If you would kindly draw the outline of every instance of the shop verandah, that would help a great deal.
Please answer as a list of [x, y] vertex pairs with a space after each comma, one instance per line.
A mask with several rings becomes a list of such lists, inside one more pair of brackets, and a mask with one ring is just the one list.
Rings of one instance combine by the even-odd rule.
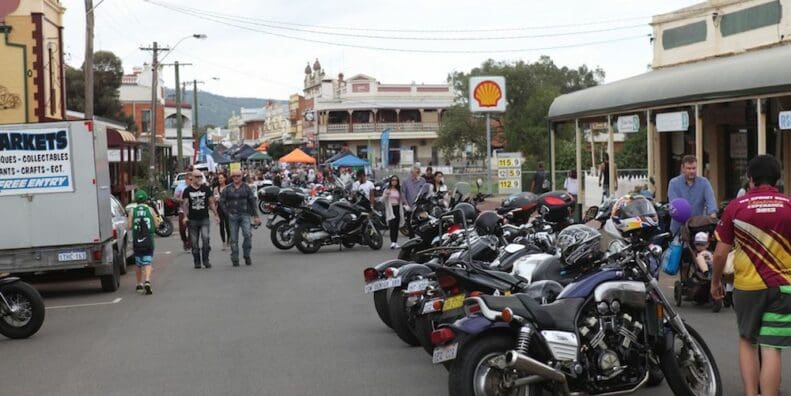
[[[780, 113], [791, 109], [791, 52], [791, 46], [783, 46], [653, 71], [627, 79], [557, 97], [549, 109], [552, 176], [556, 174], [555, 167], [554, 138], [560, 127], [571, 126], [576, 132], [576, 166], [578, 175], [582, 173], [583, 130], [591, 123], [606, 122], [608, 137], [607, 151], [614, 164], [616, 157], [613, 138], [620, 117], [639, 121], [636, 126], [647, 131], [647, 173], [656, 179], [656, 198], [666, 202], [668, 180], [679, 173], [681, 158], [688, 153], [698, 157], [699, 174], [709, 178], [718, 201], [732, 200], [745, 181], [746, 166], [749, 159], [759, 154], [772, 154], [782, 163], [781, 188], [791, 183], [791, 139], [778, 123]], [[610, 183], [611, 194], [620, 195], [628, 191], [615, 191], [615, 184]], [[616, 180], [615, 169], [611, 165], [609, 179]]]

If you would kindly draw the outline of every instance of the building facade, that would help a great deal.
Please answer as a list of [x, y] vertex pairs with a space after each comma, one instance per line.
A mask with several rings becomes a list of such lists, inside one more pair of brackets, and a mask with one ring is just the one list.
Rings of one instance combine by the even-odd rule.
[[56, 121], [66, 119], [66, 105], [64, 84], [63, 17], [65, 9], [58, 0], [3, 0], [0, 5], [0, 124]]
[[692, 154], [698, 158], [700, 173], [710, 178], [718, 202], [732, 199], [745, 182], [746, 167], [750, 158], [766, 153], [774, 155], [783, 165], [782, 189], [791, 182], [791, 92], [791, 12], [791, 0], [710, 0], [693, 6], [653, 18], [653, 72], [560, 96], [555, 99], [549, 110], [551, 133], [563, 123], [576, 125], [580, 142], [583, 128], [591, 123], [607, 122], [610, 137], [618, 128], [620, 118], [635, 119], [647, 132], [648, 173], [656, 178], [657, 198], [665, 201], [668, 180], [679, 174], [682, 156]]
[[165, 112], [164, 85], [161, 79], [158, 85], [159, 89], [157, 94], [156, 119], [156, 126], [152, 125], [152, 82], [152, 74], [150, 65], [145, 65], [142, 67], [137, 67], [133, 68], [133, 73], [122, 77], [122, 84], [119, 90], [119, 99], [122, 105], [123, 112], [132, 116], [134, 120], [134, 131], [136, 135], [147, 134], [154, 130], [159, 138], [164, 138], [165, 134]]
[[[441, 122], [442, 111], [451, 106], [456, 98], [450, 84], [384, 84], [367, 75], [359, 74], [347, 79], [341, 73], [335, 78], [327, 78], [317, 59], [312, 67], [306, 66], [303, 91], [305, 100], [312, 101], [310, 108], [305, 108], [303, 130], [307, 142], [318, 146], [320, 159], [328, 158], [346, 148], [361, 158], [367, 159], [377, 164], [381, 162], [380, 141], [384, 131], [389, 130], [389, 144], [388, 165], [410, 165], [415, 162], [436, 164], [440, 162], [439, 154], [434, 145]], [[405, 151], [412, 153], [402, 160]]]

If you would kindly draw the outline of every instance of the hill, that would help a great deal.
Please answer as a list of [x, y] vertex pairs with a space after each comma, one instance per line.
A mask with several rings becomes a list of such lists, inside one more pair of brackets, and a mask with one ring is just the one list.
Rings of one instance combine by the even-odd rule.
[[[259, 98], [230, 97], [214, 94], [210, 92], [198, 90], [199, 111], [198, 116], [200, 126], [211, 125], [223, 127], [226, 126], [228, 120], [234, 111], [238, 115], [241, 107], [252, 108], [256, 108], [263, 107], [270, 99], [274, 102], [286, 103], [288, 101], [282, 100]], [[187, 90], [183, 96], [183, 101], [193, 103], [193, 91]], [[169, 99], [175, 99], [175, 91], [171, 89], [167, 89], [166, 94]]]

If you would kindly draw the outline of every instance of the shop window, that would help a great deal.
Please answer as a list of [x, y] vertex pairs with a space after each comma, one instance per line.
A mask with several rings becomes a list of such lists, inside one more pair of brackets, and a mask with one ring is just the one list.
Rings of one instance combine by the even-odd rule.
[[151, 111], [149, 110], [142, 110], [141, 113], [141, 130], [145, 132], [150, 132], [151, 120]]
[[664, 49], [667, 50], [692, 44], [705, 41], [707, 36], [707, 28], [706, 21], [700, 21], [698, 22], [674, 28], [664, 30], [662, 33], [662, 44]]
[[358, 158], [365, 159], [369, 158], [368, 157], [368, 146], [366, 145], [360, 145], [362, 146], [357, 146], [356, 154]]
[[720, 30], [723, 37], [732, 35], [764, 27], [778, 24], [782, 16], [782, 11], [780, 1], [778, 0], [723, 15], [720, 25]]

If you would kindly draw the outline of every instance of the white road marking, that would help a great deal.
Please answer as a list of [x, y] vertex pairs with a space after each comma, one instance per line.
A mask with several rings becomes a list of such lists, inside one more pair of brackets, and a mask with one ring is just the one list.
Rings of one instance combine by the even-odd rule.
[[167, 251], [163, 253], [166, 255], [170, 255], [171, 253], [171, 251]]
[[54, 309], [73, 308], [88, 307], [92, 306], [107, 305], [116, 304], [123, 300], [119, 297], [112, 301], [106, 302], [90, 303], [80, 304], [66, 305], [46, 307], [46, 309]]

